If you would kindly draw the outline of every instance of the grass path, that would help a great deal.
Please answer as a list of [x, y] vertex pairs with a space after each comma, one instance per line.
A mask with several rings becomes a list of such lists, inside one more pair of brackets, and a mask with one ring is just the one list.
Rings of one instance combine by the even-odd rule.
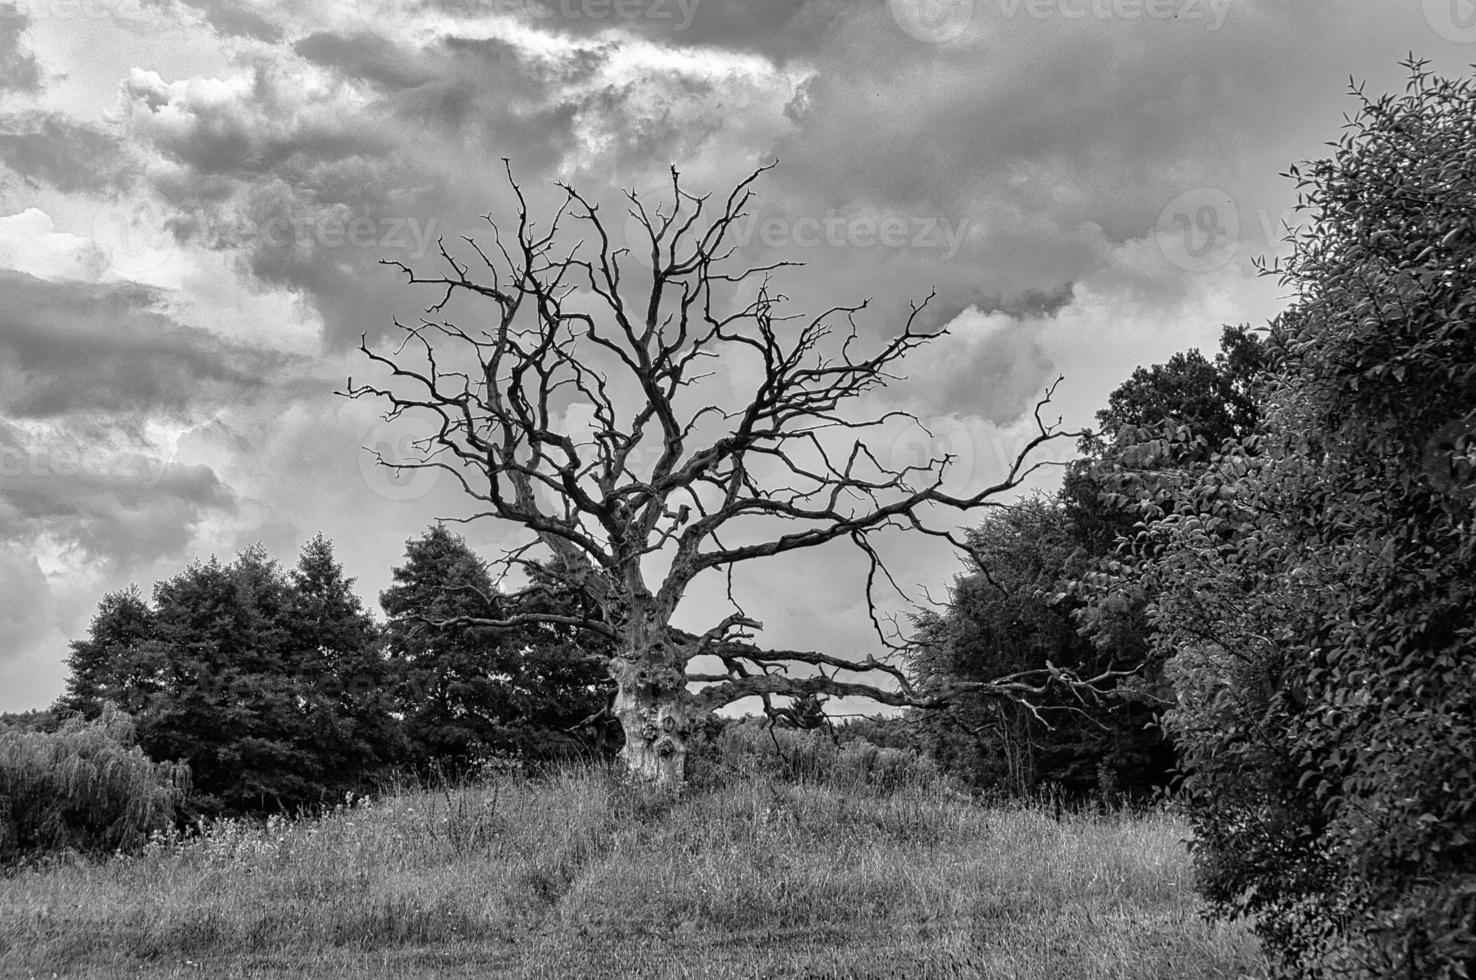
[[58, 864], [0, 879], [0, 977], [402, 978], [407, 977], [833, 977], [1153, 978], [1191, 980], [1263, 976], [1255, 944], [1241, 928], [1203, 922], [1189, 878], [1183, 827], [1168, 814], [1051, 817], [1030, 808], [985, 809], [931, 787], [884, 794], [747, 779], [670, 804], [649, 800], [599, 772], [532, 781], [513, 780], [446, 793], [406, 793], [342, 809], [318, 821], [221, 824], [200, 838], [162, 842], [140, 857]]

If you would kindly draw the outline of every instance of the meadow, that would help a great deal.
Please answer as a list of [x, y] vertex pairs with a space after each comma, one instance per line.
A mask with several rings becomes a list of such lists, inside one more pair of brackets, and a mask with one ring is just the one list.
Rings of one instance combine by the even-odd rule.
[[629, 785], [607, 770], [585, 768], [534, 778], [506, 775], [439, 790], [409, 788], [351, 800], [312, 820], [219, 821], [184, 835], [156, 834], [142, 854], [105, 859], [51, 858], [0, 878], [0, 977], [240, 977], [384, 978], [417, 977], [862, 977], [1157, 978], [1183, 980], [1264, 976], [1255, 942], [1242, 927], [1205, 922], [1192, 885], [1183, 823], [1170, 812], [1064, 813], [1022, 804], [982, 804], [936, 780], [890, 787], [785, 780], [752, 771], [670, 800]]

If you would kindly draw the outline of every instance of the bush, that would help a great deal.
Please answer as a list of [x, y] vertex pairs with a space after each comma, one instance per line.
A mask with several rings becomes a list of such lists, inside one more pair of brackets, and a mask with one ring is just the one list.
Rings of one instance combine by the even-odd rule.
[[936, 783], [941, 778], [932, 760], [913, 751], [879, 746], [858, 737], [838, 744], [825, 732], [772, 727], [758, 720], [745, 720], [724, 725], [714, 737], [707, 755], [715, 770], [745, 775], [766, 774], [783, 780], [849, 788], [863, 786], [888, 791], [912, 785]]
[[188, 768], [178, 763], [154, 763], [135, 745], [133, 720], [110, 704], [95, 721], [72, 717], [55, 733], [15, 731], [0, 732], [0, 865], [9, 865], [26, 858], [70, 850], [101, 854], [138, 848], [144, 844], [151, 832], [171, 825], [188, 787]]
[[[1284, 977], [1469, 979], [1476, 961], [1476, 684], [1471, 654], [1476, 642], [1476, 420], [1476, 338], [1471, 311], [1476, 289], [1476, 140], [1476, 78], [1441, 80], [1413, 60], [1405, 95], [1363, 100], [1332, 157], [1297, 169], [1309, 218], [1280, 269], [1297, 302], [1270, 325], [1276, 372], [1260, 431], [1237, 444], [1227, 440], [1197, 473], [1147, 467], [1124, 480], [1148, 524], [1121, 566], [1122, 593], [1154, 596], [1148, 611], [1177, 696], [1165, 720], [1181, 751], [1186, 811], [1195, 828], [1198, 883], [1216, 913], [1251, 920]], [[1185, 426], [1170, 425], [1161, 438], [1140, 441], [1144, 457], [1175, 459], [1209, 449]]]

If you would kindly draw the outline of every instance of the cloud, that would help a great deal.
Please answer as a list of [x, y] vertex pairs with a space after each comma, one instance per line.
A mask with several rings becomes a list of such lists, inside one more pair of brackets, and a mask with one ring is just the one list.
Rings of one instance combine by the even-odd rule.
[[0, 163], [27, 182], [44, 184], [63, 192], [101, 192], [125, 188], [131, 183], [132, 173], [126, 149], [118, 137], [93, 125], [76, 121], [56, 112], [33, 111], [0, 117]]
[[413, 53], [402, 50], [392, 42], [378, 35], [364, 32], [349, 36], [319, 31], [295, 43], [292, 48], [297, 54], [316, 64], [337, 69], [348, 77], [365, 79], [385, 88], [393, 90], [416, 87], [430, 81], [437, 73], [419, 64]]
[[64, 677], [63, 660], [65, 641], [58, 627], [58, 620], [65, 617], [59, 600], [34, 554], [23, 544], [0, 541], [0, 593], [7, 597], [0, 607], [0, 711], [27, 710], [42, 706], [61, 693]]
[[282, 38], [282, 29], [262, 14], [243, 4], [229, 0], [186, 0], [192, 5], [203, 11], [207, 22], [222, 35], [242, 37], [268, 42], [276, 42]]
[[195, 526], [210, 512], [232, 513], [236, 506], [231, 493], [208, 467], [166, 459], [146, 439], [94, 425], [67, 423], [24, 427], [0, 421], [0, 466], [5, 476], [0, 495], [0, 534], [12, 541], [31, 542], [44, 538], [76, 547], [92, 559], [123, 567], [175, 553], [190, 540]]
[[21, 40], [31, 21], [20, 8], [11, 3], [0, 4], [0, 92], [8, 91], [29, 93], [39, 91], [41, 84], [40, 70], [34, 56]]
[[147, 171], [149, 186], [172, 216], [164, 223], [176, 240], [236, 254], [242, 269], [263, 284], [297, 291], [310, 299], [325, 322], [325, 343], [332, 349], [388, 329], [388, 312], [406, 306], [399, 278], [380, 267], [382, 258], [417, 263], [435, 260], [434, 239], [489, 231], [477, 216], [489, 212], [507, 219], [512, 199], [497, 157], [510, 156], [536, 210], [557, 203], [554, 179], [599, 152], [607, 163], [645, 171], [653, 158], [679, 157], [716, 138], [722, 126], [702, 114], [706, 96], [741, 98], [727, 122], [742, 121], [746, 104], [765, 102], [760, 111], [782, 125], [783, 91], [766, 101], [755, 95], [767, 83], [753, 58], [722, 60], [684, 55], [663, 66], [642, 65], [630, 44], [567, 43], [556, 53], [501, 38], [448, 33], [422, 44], [395, 43], [377, 35], [318, 31], [297, 42], [293, 52], [226, 76], [169, 81], [152, 72], [133, 71], [126, 86], [127, 130], [132, 141], [161, 159]]
[[13, 647], [28, 645], [45, 634], [50, 628], [54, 611], [46, 578], [35, 557], [21, 545], [6, 542], [0, 545], [0, 593], [7, 597], [6, 603], [0, 607], [0, 636], [4, 636]]
[[0, 288], [8, 298], [0, 314], [0, 410], [16, 417], [47, 418], [75, 414], [148, 413], [182, 416], [191, 408], [263, 393], [280, 380], [288, 362], [279, 355], [249, 349], [177, 322], [156, 311], [161, 298], [155, 290], [137, 285], [47, 281], [22, 273], [0, 270]]
[[92, 239], [68, 233], [57, 232], [51, 215], [37, 208], [28, 208], [20, 213], [0, 216], [0, 269], [9, 269], [45, 279], [68, 279], [94, 281], [101, 277], [107, 268], [108, 256]]
[[480, 4], [454, 0], [439, 0], [437, 6], [448, 13], [464, 15], [482, 9], [494, 9], [518, 16], [525, 23], [541, 31], [583, 39], [605, 40], [627, 36], [670, 47], [759, 54], [778, 66], [804, 56], [818, 46], [828, 32], [857, 6], [840, 0], [648, 0], [614, 3], [609, 0], [507, 0], [501, 3]]

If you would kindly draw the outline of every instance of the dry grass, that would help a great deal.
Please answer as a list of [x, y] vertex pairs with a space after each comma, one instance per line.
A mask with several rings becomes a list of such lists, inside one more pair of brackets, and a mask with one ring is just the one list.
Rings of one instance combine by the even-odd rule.
[[1188, 877], [1183, 826], [1167, 814], [1052, 817], [1033, 808], [980, 808], [934, 784], [890, 792], [778, 783], [754, 776], [674, 802], [648, 798], [605, 773], [585, 771], [534, 781], [510, 779], [443, 793], [406, 792], [345, 808], [317, 821], [216, 825], [200, 838], [156, 841], [145, 855], [102, 862], [60, 862], [0, 880], [0, 977], [64, 977], [792, 977], [1226, 978], [1263, 975], [1255, 944], [1242, 929], [1204, 923]]

